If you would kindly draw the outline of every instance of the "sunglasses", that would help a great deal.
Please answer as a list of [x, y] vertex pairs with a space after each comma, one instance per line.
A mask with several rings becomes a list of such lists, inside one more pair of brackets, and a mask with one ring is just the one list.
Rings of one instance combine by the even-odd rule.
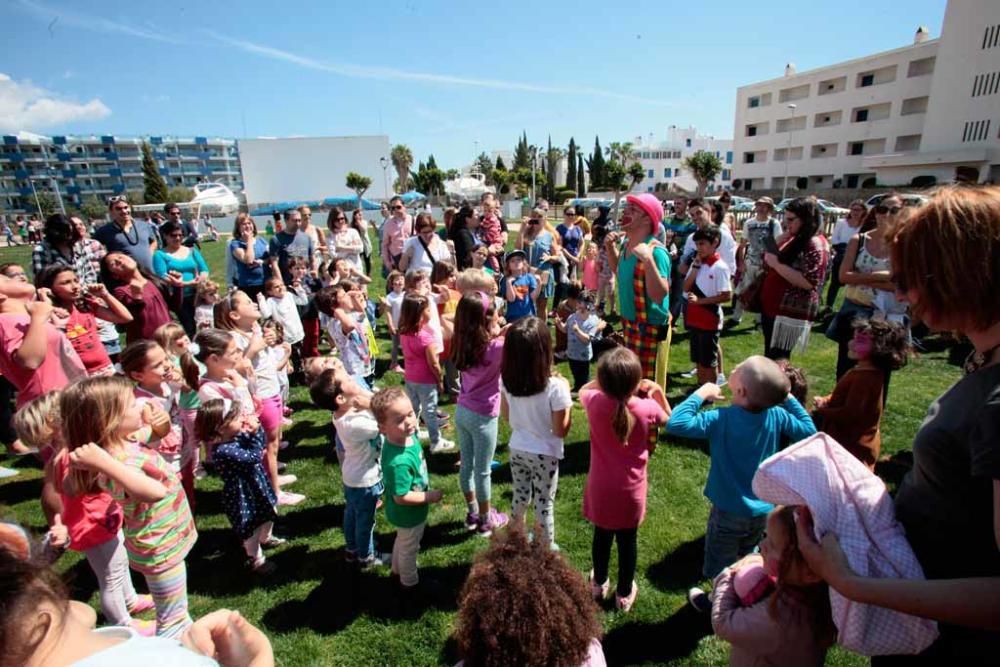
[[179, 232], [177, 233], [173, 233], [168, 235], [168, 238], [183, 238], [183, 233]]
[[530, 225], [539, 225], [540, 223], [540, 221], [536, 219], [532, 219], [528, 221], [529, 226]]
[[891, 207], [884, 205], [877, 205], [875, 209], [877, 214], [885, 214], [896, 215], [902, 210], [902, 206], [897, 206]]
[[[334, 220], [341, 221], [346, 221], [347, 218], [344, 216], [339, 216]], [[305, 216], [308, 217], [312, 217], [310, 216]]]
[[393, 210], [404, 210], [405, 207], [401, 205], [397, 205], [392, 207]]
[[109, 198], [109, 203], [113, 203], [122, 202], [128, 203], [127, 197], [124, 195], [116, 195]]

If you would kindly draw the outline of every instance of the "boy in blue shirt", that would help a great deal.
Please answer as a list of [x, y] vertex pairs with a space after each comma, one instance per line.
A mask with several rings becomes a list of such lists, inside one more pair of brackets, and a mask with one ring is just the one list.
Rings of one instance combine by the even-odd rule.
[[[790, 393], [790, 383], [781, 368], [773, 361], [762, 356], [751, 356], [732, 371], [729, 382], [733, 405], [699, 413], [703, 402], [724, 400], [721, 388], [708, 382], [674, 408], [667, 426], [668, 433], [689, 438], [708, 438], [710, 445], [711, 464], [704, 494], [712, 503], [706, 534], [703, 576], [712, 580], [725, 568], [752, 551], [761, 539], [767, 515], [774, 506], [754, 496], [752, 479], [761, 462], [777, 452], [781, 436], [788, 436], [794, 443], [817, 432], [812, 420], [802, 406]], [[703, 606], [691, 599], [697, 608]]]
[[564, 323], [556, 317], [556, 325], [559, 330], [565, 333], [567, 340], [566, 354], [573, 377], [573, 392], [578, 392], [590, 379], [590, 363], [593, 357], [593, 340], [598, 337], [607, 324], [594, 314], [594, 303], [592, 298], [588, 296], [580, 296], [577, 300], [576, 309], [567, 319]]
[[527, 261], [525, 252], [521, 250], [513, 250], [506, 255], [505, 262], [504, 295], [507, 305], [505, 316], [508, 324], [527, 316], [536, 314], [535, 302], [547, 280], [548, 272], [542, 273], [541, 279], [533, 274], [527, 271]]

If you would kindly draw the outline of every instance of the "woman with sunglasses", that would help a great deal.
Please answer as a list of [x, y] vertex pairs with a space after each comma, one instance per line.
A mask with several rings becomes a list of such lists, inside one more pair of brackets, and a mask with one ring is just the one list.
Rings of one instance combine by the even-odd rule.
[[785, 235], [779, 239], [777, 253], [765, 251], [764, 260], [767, 270], [761, 290], [761, 322], [764, 335], [765, 355], [772, 359], [790, 358], [793, 348], [805, 349], [813, 321], [818, 315], [820, 300], [819, 293], [829, 260], [826, 242], [818, 235], [821, 218], [821, 213], [817, 201], [809, 196], [792, 200], [784, 209]]
[[[827, 337], [838, 342], [838, 353], [835, 378], [839, 379], [857, 363], [848, 357], [848, 344], [853, 336], [853, 323], [856, 318], [869, 319], [874, 313], [878, 291], [892, 293], [896, 289], [890, 278], [889, 241], [886, 234], [902, 209], [902, 199], [891, 192], [872, 211], [857, 233], [848, 242], [838, 273], [839, 281], [846, 286], [843, 304], [826, 332]], [[886, 374], [886, 383], [890, 375]]]
[[974, 347], [962, 378], [934, 401], [912, 443], [913, 467], [900, 484], [895, 500], [895, 513], [924, 572], [926, 580], [880, 579], [854, 572], [834, 534], [827, 534], [817, 543], [811, 520], [803, 513], [798, 520], [799, 549], [813, 571], [847, 599], [939, 621], [940, 638], [920, 655], [873, 659], [871, 664], [964, 665], [996, 664], [1000, 651], [1000, 298], [1000, 187], [950, 187], [942, 189], [926, 204], [901, 220], [889, 240], [896, 294], [933, 330], [964, 334]]
[[404, 244], [398, 267], [404, 274], [419, 271], [432, 272], [436, 261], [451, 262], [451, 253], [446, 243], [436, 233], [436, 224], [431, 214], [424, 212], [417, 214], [414, 225], [416, 234], [408, 239]]
[[543, 273], [548, 275], [536, 300], [536, 313], [544, 320], [548, 313], [547, 308], [549, 300], [555, 295], [555, 280], [552, 262], [558, 262], [561, 252], [561, 246], [557, 234], [546, 221], [544, 210], [535, 207], [529, 217], [521, 227], [515, 248], [523, 251], [527, 258], [529, 265], [539, 277]]
[[160, 233], [164, 243], [164, 248], [155, 252], [153, 259], [154, 274], [166, 280], [171, 277], [179, 281], [178, 285], [182, 291], [180, 307], [177, 312], [180, 323], [189, 337], [193, 337], [195, 333], [195, 293], [198, 284], [209, 278], [209, 268], [198, 249], [184, 245], [185, 235], [182, 225], [175, 220], [169, 220], [161, 226]]
[[328, 215], [327, 226], [330, 232], [330, 252], [332, 260], [344, 259], [360, 272], [363, 268], [361, 257], [364, 247], [360, 234], [354, 227], [348, 225], [346, 213], [338, 207], [332, 207]]

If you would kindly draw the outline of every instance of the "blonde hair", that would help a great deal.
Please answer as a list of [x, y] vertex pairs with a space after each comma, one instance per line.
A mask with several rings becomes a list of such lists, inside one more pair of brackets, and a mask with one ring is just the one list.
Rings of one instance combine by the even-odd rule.
[[16, 412], [13, 417], [13, 426], [19, 439], [26, 445], [40, 450], [52, 446], [57, 451], [61, 448], [60, 419], [59, 403], [61, 391], [55, 390], [46, 393], [36, 398]]
[[[62, 392], [59, 402], [63, 440], [67, 450], [71, 451], [87, 443], [94, 443], [106, 450], [120, 447], [122, 440], [118, 433], [125, 414], [134, 402], [133, 385], [123, 376], [100, 376], [87, 378], [67, 386]], [[79, 495], [99, 491], [98, 474], [92, 471], [71, 468], [64, 483], [64, 490], [70, 495]]]
[[218, 295], [219, 289], [218, 284], [210, 280], [205, 280], [197, 284], [195, 300], [196, 305], [201, 305], [206, 304], [205, 297], [211, 294], [215, 294]]
[[174, 354], [173, 347], [177, 340], [186, 335], [185, 331], [181, 325], [175, 322], [170, 322], [160, 326], [154, 331], [153, 338], [167, 354]]
[[760, 355], [753, 355], [739, 364], [733, 372], [739, 371], [742, 383], [746, 391], [748, 404], [746, 408], [752, 412], [759, 412], [781, 404], [786, 398], [790, 392], [791, 382], [777, 362]]
[[464, 295], [468, 292], [485, 291], [493, 289], [496, 284], [493, 278], [482, 269], [469, 268], [458, 273], [456, 280], [455, 289]]

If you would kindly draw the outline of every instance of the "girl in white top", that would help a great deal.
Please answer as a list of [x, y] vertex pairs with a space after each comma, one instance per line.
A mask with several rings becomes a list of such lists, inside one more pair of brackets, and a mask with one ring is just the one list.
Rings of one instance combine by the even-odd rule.
[[264, 282], [264, 291], [257, 296], [258, 305], [261, 315], [265, 318], [272, 318], [281, 324], [284, 330], [284, 342], [294, 346], [304, 340], [304, 328], [298, 310], [294, 296], [288, 291], [280, 277], [273, 277]]
[[[554, 549], [559, 549], [554, 540], [554, 500], [558, 483], [559, 462], [564, 456], [563, 439], [570, 429], [572, 403], [569, 384], [564, 378], [553, 375], [551, 337], [544, 320], [531, 316], [516, 321], [507, 332], [501, 369], [501, 415], [511, 426], [510, 459], [513, 486], [513, 519], [523, 524], [529, 504], [534, 504], [535, 522], [541, 526], [543, 534], [535, 537], [545, 540]], [[525, 367], [528, 359], [535, 360], [533, 366]]]

